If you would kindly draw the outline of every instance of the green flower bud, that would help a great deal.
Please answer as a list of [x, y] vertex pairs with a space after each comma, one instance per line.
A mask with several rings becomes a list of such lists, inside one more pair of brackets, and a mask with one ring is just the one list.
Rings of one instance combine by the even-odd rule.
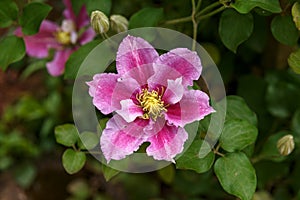
[[292, 7], [292, 12], [293, 20], [298, 30], [300, 30], [300, 5], [297, 1]]
[[117, 33], [123, 32], [128, 30], [128, 21], [124, 16], [118, 15], [111, 15], [110, 18], [111, 23], [111, 27], [114, 31], [119, 32]]
[[106, 33], [109, 29], [109, 21], [108, 17], [102, 12], [97, 10], [95, 11], [93, 11], [91, 15], [91, 20], [90, 18], [91, 25], [95, 32], [99, 34]]
[[286, 156], [288, 155], [294, 150], [295, 146], [294, 139], [292, 135], [288, 134], [289, 135], [286, 135], [279, 139], [277, 143], [277, 148], [278, 150], [281, 155]]

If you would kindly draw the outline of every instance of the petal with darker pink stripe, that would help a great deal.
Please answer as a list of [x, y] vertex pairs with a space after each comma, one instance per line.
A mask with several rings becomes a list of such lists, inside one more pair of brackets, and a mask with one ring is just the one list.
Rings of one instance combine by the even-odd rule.
[[166, 124], [165, 125], [156, 135], [154, 135], [147, 139], [150, 143], [149, 147], [146, 150], [147, 154], [157, 160], [163, 160], [170, 161], [175, 163], [175, 156], [183, 151], [184, 147], [184, 144], [188, 137], [187, 133], [184, 129], [180, 127], [170, 126]]
[[152, 63], [158, 58], [158, 54], [154, 48], [146, 41], [143, 39], [139, 37], [135, 37], [128, 35], [128, 36], [124, 38], [122, 42], [120, 43], [116, 58], [116, 64], [117, 70], [119, 74], [124, 74], [134, 68], [140, 66], [147, 64]]
[[194, 121], [203, 119], [205, 116], [213, 112], [215, 112], [213, 108], [209, 105], [209, 98], [207, 94], [201, 91], [197, 90], [190, 90], [185, 92], [180, 102], [176, 104], [172, 105], [171, 105], [167, 108], [167, 112], [165, 112], [165, 117], [169, 124], [182, 127]]
[[102, 152], [108, 163], [109, 163], [111, 159], [118, 160], [122, 159], [136, 151], [139, 147], [145, 140], [143, 130], [143, 128], [147, 125], [148, 121], [139, 119], [131, 123], [127, 123], [122, 117], [118, 115], [114, 115], [114, 117], [109, 120], [106, 127], [103, 131], [100, 139], [100, 143]]
[[[165, 65], [170, 67], [174, 69], [178, 72], [180, 73], [183, 78], [183, 83], [185, 86], [188, 85], [193, 85], [193, 80], [195, 80], [199, 79], [202, 69], [202, 67], [200, 59], [196, 52], [190, 50], [186, 48], [176, 48], [165, 54], [161, 55], [155, 63], [158, 64], [154, 67], [155, 73], [159, 73], [160, 71], [161, 65]], [[166, 77], [172, 76], [172, 74], [170, 74]], [[166, 78], [169, 79], [171, 78]]]
[[93, 98], [93, 104], [104, 114], [108, 114], [112, 112], [118, 108], [113, 107], [112, 104], [112, 98], [114, 91], [114, 87], [115, 89], [117, 82], [118, 77], [119, 79], [119, 75], [111, 73], [107, 74], [108, 73], [104, 73], [102, 74], [98, 74], [94, 75], [93, 80], [89, 82], [87, 82], [87, 85], [89, 85], [89, 93]]

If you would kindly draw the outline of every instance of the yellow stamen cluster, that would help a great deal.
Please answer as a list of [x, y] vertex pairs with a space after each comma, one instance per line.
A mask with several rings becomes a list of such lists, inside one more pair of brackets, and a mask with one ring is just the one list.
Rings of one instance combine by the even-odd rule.
[[58, 42], [63, 45], [67, 45], [71, 44], [71, 37], [69, 32], [65, 32], [60, 30], [61, 31], [58, 31], [55, 33], [55, 37]]
[[153, 91], [149, 92], [148, 89], [143, 89], [141, 93], [139, 94], [137, 94], [136, 98], [139, 102], [144, 112], [143, 116], [141, 117], [144, 119], [148, 119], [151, 117], [154, 121], [159, 117], [161, 116], [163, 111], [167, 111], [165, 104], [164, 106], [164, 101], [161, 100], [161, 99], [164, 92], [163, 88], [161, 94], [159, 94], [159, 91], [151, 90]]

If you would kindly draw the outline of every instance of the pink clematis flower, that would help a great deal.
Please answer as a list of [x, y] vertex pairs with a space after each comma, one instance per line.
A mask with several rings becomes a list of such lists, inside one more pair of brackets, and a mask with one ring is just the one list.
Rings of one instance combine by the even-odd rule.
[[188, 135], [184, 128], [186, 124], [202, 119], [207, 115], [215, 111], [209, 104], [209, 98], [207, 94], [198, 90], [188, 90], [188, 86], [193, 85], [193, 80], [199, 79], [202, 68], [200, 60], [196, 52], [193, 52], [185, 48], [178, 48], [174, 49], [169, 52], [159, 56], [155, 49], [147, 42], [140, 37], [127, 36], [121, 43], [117, 52], [116, 63], [118, 74], [110, 73], [95, 74], [93, 80], [87, 83], [89, 87], [89, 93], [93, 98], [93, 103], [103, 114], [116, 113], [108, 122], [102, 133], [100, 140], [101, 149], [108, 163], [111, 159], [118, 160], [122, 159], [131, 154], [139, 148], [142, 143], [147, 142], [151, 143], [146, 150], [147, 155], [152, 156], [157, 160], [163, 160], [175, 162], [174, 157], [183, 151], [183, 146], [188, 137]]
[[85, 6], [82, 7], [77, 17], [72, 9], [71, 0], [63, 0], [66, 7], [63, 13], [65, 18], [62, 22], [61, 27], [51, 21], [45, 20], [41, 23], [40, 29], [38, 33], [32, 36], [27, 36], [22, 34], [21, 28], [18, 28], [15, 32], [16, 35], [24, 38], [25, 43], [26, 47], [26, 51], [29, 56], [40, 58], [45, 58], [49, 56], [49, 49], [54, 49], [55, 51], [54, 57], [52, 61], [47, 63], [46, 66], [49, 73], [53, 76], [58, 76], [63, 74], [65, 68], [65, 64], [69, 57], [71, 53], [75, 51], [79, 46], [84, 44], [90, 41], [95, 37], [95, 33], [91, 27], [87, 28], [89, 24], [89, 17], [85, 8]]

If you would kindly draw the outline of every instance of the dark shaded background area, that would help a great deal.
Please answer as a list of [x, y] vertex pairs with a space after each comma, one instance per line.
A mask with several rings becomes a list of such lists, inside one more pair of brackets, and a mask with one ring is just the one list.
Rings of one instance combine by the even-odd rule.
[[[100, 163], [92, 157], [88, 157], [88, 161], [83, 170], [74, 175], [68, 175], [62, 167], [61, 158], [64, 148], [56, 143], [54, 137], [54, 126], [66, 123], [72, 123], [72, 111], [71, 106], [72, 80], [65, 80], [61, 77], [55, 78], [49, 76], [44, 68], [33, 73], [27, 77], [23, 77], [28, 65], [32, 60], [28, 57], [10, 66], [6, 72], [0, 71], [0, 196], [0, 200], [62, 200], [66, 199], [81, 200], [85, 199], [100, 200], [116, 199], [121, 200], [144, 199], [154, 200], [167, 199], [175, 200], [184, 199], [194, 200], [209, 199], [237, 199], [224, 192], [212, 170], [200, 175], [192, 171], [176, 170], [174, 166], [170, 166], [170, 181], [156, 172], [141, 174], [120, 174], [109, 182], [105, 181]], [[270, 23], [274, 15], [262, 16], [254, 12], [254, 31], [251, 37], [239, 47], [237, 53], [233, 53], [224, 47], [218, 34], [218, 25], [220, 14], [201, 22], [198, 31], [198, 42], [204, 46], [215, 61], [222, 75], [228, 95], [238, 95], [243, 97], [251, 109], [256, 112], [259, 122], [259, 135], [254, 154], [260, 150], [269, 136], [280, 131], [291, 131], [291, 122], [300, 105], [294, 102], [299, 101], [300, 79], [288, 67], [287, 58], [295, 48], [280, 44], [273, 37], [270, 30]], [[258, 191], [266, 192], [267, 196], [272, 195], [274, 200], [289, 199], [297, 199], [300, 195], [299, 151], [297, 150], [289, 158], [280, 163], [269, 161], [264, 161], [254, 164], [258, 178]], [[177, 0], [112, 0], [112, 14], [122, 14], [128, 18], [136, 12], [145, 7], [164, 7], [165, 20], [178, 18], [190, 15], [191, 5], [189, 1]], [[62, 18], [63, 5], [61, 1], [45, 1], [54, 7], [48, 18], [59, 23]], [[192, 23], [184, 23], [167, 27], [181, 32], [188, 35], [192, 35]], [[7, 29], [0, 29], [0, 37], [13, 30]], [[203, 1], [204, 5], [214, 1]], [[282, 116], [281, 111], [288, 114]]]

